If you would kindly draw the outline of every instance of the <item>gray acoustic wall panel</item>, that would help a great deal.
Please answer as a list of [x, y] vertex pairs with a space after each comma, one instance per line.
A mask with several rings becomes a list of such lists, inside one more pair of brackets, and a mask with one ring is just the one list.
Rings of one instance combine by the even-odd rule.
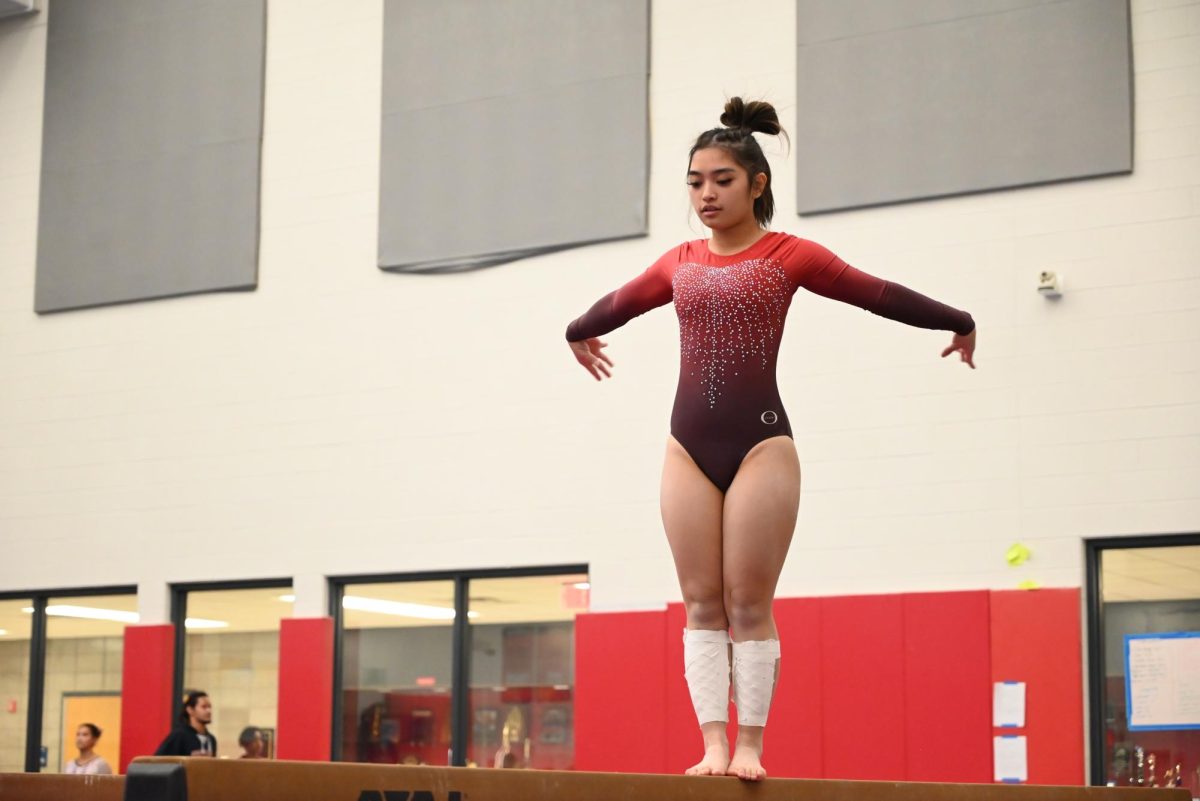
[[32, 13], [38, 12], [38, 4], [33, 0], [0, 0], [0, 19]]
[[55, 0], [48, 9], [46, 82], [35, 309], [44, 312], [219, 290], [254, 288], [257, 278], [257, 264], [265, 22], [264, 0]]
[[1129, 10], [1127, 0], [798, 0], [798, 102], [795, 140], [798, 165], [798, 210], [804, 214], [1132, 171], [1132, 96]]
[[648, 163], [648, 0], [385, 0], [379, 267], [399, 271], [443, 271], [480, 267], [591, 242], [643, 235], [646, 230]]

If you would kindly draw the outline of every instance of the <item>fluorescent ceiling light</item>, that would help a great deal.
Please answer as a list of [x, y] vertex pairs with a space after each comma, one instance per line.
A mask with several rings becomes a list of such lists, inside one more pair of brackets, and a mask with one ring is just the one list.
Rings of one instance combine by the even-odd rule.
[[[78, 606], [74, 605], [48, 605], [46, 609], [46, 615], [53, 616], [107, 621], [133, 624], [139, 622], [140, 617], [137, 612]], [[229, 622], [195, 618], [188, 618], [185, 622], [185, 627], [189, 629], [208, 629], [225, 628], [229, 626]], [[26, 607], [21, 610], [26, 613], [33, 613], [33, 607]]]
[[[344, 609], [413, 618], [437, 620], [453, 620], [456, 615], [455, 609], [451, 608], [422, 604], [384, 600], [355, 596], [344, 596], [342, 605]], [[478, 612], [468, 612], [468, 618], [472, 619], [478, 617]]]
[[8, 631], [4, 629], [0, 629], [0, 636], [4, 636], [8, 634]]
[[577, 582], [572, 585], [575, 589], [582, 590], [590, 590], [590, 582]]
[[86, 607], [71, 605], [49, 605], [46, 609], [46, 615], [85, 619], [100, 620], [129, 623], [137, 623], [140, 617], [136, 612]]
[[278, 600], [283, 602], [292, 603], [295, 601], [295, 594], [286, 594], [278, 596]]
[[[129, 623], [138, 623], [138, 614], [134, 612], [70, 605], [47, 605], [46, 614], [50, 616], [55, 616]], [[30, 615], [34, 611], [32, 607], [24, 607], [21, 611]]]

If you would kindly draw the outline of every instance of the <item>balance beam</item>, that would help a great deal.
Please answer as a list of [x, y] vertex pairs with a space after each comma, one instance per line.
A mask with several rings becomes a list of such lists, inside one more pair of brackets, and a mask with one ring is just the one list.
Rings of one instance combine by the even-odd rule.
[[1145, 788], [1104, 788], [982, 784], [951, 784], [863, 781], [801, 780], [771, 778], [752, 784], [730, 777], [693, 777], [660, 775], [380, 765], [368, 764], [174, 758], [140, 758], [130, 764], [124, 801], [223, 801], [230, 798], [251, 801], [609, 801], [672, 801], [676, 799], [703, 801], [991, 801], [1190, 801], [1190, 793], [1184, 788], [1161, 789], [1147, 797]]
[[77, 799], [81, 801], [122, 801], [124, 796], [125, 778], [120, 776], [105, 776], [23, 773], [0, 773], [0, 798], [4, 801], [62, 801], [66, 799]]

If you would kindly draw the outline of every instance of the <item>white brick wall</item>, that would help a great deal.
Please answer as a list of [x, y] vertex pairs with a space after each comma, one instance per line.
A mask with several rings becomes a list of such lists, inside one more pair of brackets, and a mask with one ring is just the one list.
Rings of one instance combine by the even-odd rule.
[[[677, 362], [674, 315], [662, 309], [610, 336], [618, 378], [597, 386], [574, 364], [561, 338], [565, 322], [701, 226], [688, 220], [682, 174], [689, 142], [716, 119], [726, 95], [765, 96], [776, 103], [789, 126], [795, 115], [793, 2], [659, 0], [653, 4], [651, 237], [569, 251], [468, 275], [433, 277], [387, 275], [375, 269], [382, 3], [355, 1], [332, 15], [324, 2], [272, 0], [268, 27], [260, 285], [254, 293], [201, 296], [38, 317], [32, 312], [46, 13], [0, 24], [0, 504], [0, 589], [356, 572], [588, 562], [593, 568], [595, 608], [654, 607], [679, 595], [658, 519], [656, 493]], [[977, 372], [937, 358], [949, 335], [910, 329], [813, 296], [796, 298], [781, 359], [780, 380], [805, 468], [801, 522], [779, 591], [783, 595], [1016, 586], [1022, 578], [1067, 587], [1081, 584], [1081, 537], [1200, 529], [1200, 3], [1135, 0], [1136, 169], [1131, 175], [802, 219], [794, 213], [794, 159], [772, 143], [779, 228], [820, 241], [861, 267], [973, 311], [980, 325]], [[1052, 305], [1034, 292], [1035, 275], [1048, 267], [1065, 275], [1067, 295]], [[1017, 539], [1031, 545], [1035, 558], [1021, 569], [1008, 568], [1003, 553]], [[753, 47], [721, 43], [732, 19]]]

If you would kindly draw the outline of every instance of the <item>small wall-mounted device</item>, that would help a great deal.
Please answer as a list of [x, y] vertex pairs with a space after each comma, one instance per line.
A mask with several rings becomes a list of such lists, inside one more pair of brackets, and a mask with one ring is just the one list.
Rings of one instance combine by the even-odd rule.
[[1062, 278], [1056, 273], [1052, 271], [1043, 271], [1039, 274], [1037, 290], [1043, 297], [1054, 299], [1062, 297]]

